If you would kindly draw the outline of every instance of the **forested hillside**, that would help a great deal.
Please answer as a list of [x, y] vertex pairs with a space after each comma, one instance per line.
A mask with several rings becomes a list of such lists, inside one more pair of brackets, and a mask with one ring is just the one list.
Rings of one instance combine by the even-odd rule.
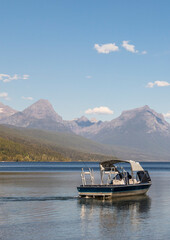
[[[87, 161], [92, 161], [108, 159], [108, 156], [75, 150], [74, 148], [66, 148], [67, 143], [68, 144], [69, 140], [63, 135], [56, 136], [51, 133], [45, 132], [38, 130], [28, 130], [20, 128], [20, 129], [9, 127], [0, 124], [0, 161], [82, 161], [80, 160]], [[65, 145], [63, 144], [64, 147], [60, 146], [61, 142], [62, 144], [65, 138], [68, 140]], [[57, 139], [60, 138], [59, 145], [57, 145]], [[74, 138], [72, 137], [73, 142], [74, 142]], [[85, 140], [83, 143], [85, 144]], [[75, 143], [73, 143], [72, 147]]]

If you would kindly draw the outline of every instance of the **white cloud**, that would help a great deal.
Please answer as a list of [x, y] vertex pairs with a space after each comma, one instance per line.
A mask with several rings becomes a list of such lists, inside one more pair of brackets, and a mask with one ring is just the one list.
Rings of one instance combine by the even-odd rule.
[[147, 54], [147, 50], [146, 52], [145, 50], [141, 52], [142, 55], [146, 55]]
[[94, 123], [97, 123], [99, 121], [95, 118], [91, 118], [90, 121]]
[[93, 77], [89, 75], [86, 76], [87, 79], [91, 79]]
[[153, 88], [154, 84], [153, 82], [149, 82], [146, 86], [146, 87], [151, 88]]
[[98, 53], [102, 53], [107, 54], [111, 52], [119, 51], [119, 47], [115, 45], [117, 44], [114, 43], [110, 43], [106, 44], [102, 44], [104, 45], [100, 44], [102, 45], [96, 44], [95, 43], [94, 47], [97, 51]]
[[103, 106], [99, 107], [96, 107], [92, 109], [87, 109], [85, 112], [85, 114], [105, 114], [109, 115], [115, 113], [107, 107]]
[[3, 81], [5, 83], [10, 82], [14, 80], [25, 80], [29, 78], [29, 75], [25, 75], [27, 74], [22, 75], [14, 74], [13, 76], [8, 74], [0, 74], [0, 81]]
[[8, 98], [8, 93], [6, 92], [1, 92], [0, 94], [0, 98], [4, 98], [6, 100], [10, 100], [9, 96]]
[[30, 77], [28, 76], [30, 75], [24, 74], [22, 79], [25, 80], [26, 80]]
[[129, 41], [123, 41], [122, 46], [124, 48], [128, 51], [133, 53], [137, 53], [140, 51], [136, 50], [135, 51], [135, 46], [131, 44], [129, 44]]
[[4, 92], [2, 92], [1, 94], [0, 92], [0, 97], [5, 98], [3, 97], [8, 97], [8, 93]]
[[166, 118], [169, 119], [170, 119], [170, 112], [169, 112], [165, 114], [162, 115]]
[[7, 78], [10, 76], [6, 74], [0, 74], [0, 80], [4, 80], [2, 79]]
[[[119, 51], [119, 46], [118, 46], [114, 43], [108, 43], [106, 44], [95, 44], [94, 47], [97, 51], [98, 53], [109, 54], [111, 52]], [[144, 50], [140, 52], [139, 51], [135, 49], [135, 45], [128, 43], [131, 41], [124, 41], [126, 40], [122, 41], [122, 45], [121, 46], [128, 51], [134, 53], [138, 53], [142, 55], [146, 55], [148, 53], [146, 52], [148, 51]]]
[[155, 87], [153, 86], [163, 87], [170, 86], [170, 83], [169, 83], [165, 81], [156, 81], [154, 82], [149, 82], [146, 87], [151, 88]]
[[24, 97], [23, 95], [22, 99], [27, 100], [28, 100], [32, 101], [33, 99], [33, 97]]

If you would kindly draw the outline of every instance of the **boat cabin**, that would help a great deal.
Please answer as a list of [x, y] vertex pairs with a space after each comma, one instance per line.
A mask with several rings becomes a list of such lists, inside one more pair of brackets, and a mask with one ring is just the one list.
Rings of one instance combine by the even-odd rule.
[[[126, 185], [131, 184], [146, 183], [150, 181], [151, 181], [148, 171], [144, 170], [140, 164], [138, 162], [130, 160], [108, 160], [110, 161], [101, 162], [100, 165], [100, 169], [101, 181], [100, 185]], [[90, 179], [92, 185], [95, 185], [94, 173], [93, 169], [89, 169], [89, 171], [84, 171], [83, 167], [82, 170], [81, 176], [82, 180], [82, 186], [87, 185], [87, 183], [86, 176], [89, 175]], [[126, 170], [126, 168], [125, 163], [129, 163], [130, 165], [129, 171]]]

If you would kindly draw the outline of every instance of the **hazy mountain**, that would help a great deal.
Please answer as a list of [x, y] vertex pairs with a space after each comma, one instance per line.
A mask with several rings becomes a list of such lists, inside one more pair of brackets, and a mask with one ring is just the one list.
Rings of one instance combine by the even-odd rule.
[[20, 112], [13, 111], [13, 113], [8, 106], [9, 110], [10, 111], [6, 111], [6, 116], [1, 119], [0, 118], [0, 123], [5, 124], [16, 126], [18, 127], [35, 128], [48, 130], [62, 132], [70, 132], [74, 133], [79, 134], [83, 131], [84, 128], [88, 128], [90, 126], [100, 125], [102, 122], [100, 121], [90, 120], [83, 116], [80, 118], [70, 121], [64, 121], [61, 116], [58, 115], [53, 108], [51, 104], [48, 100], [41, 99], [24, 110]]
[[100, 129], [97, 129], [96, 133], [92, 132], [88, 137], [101, 143], [109, 144], [110, 145], [128, 147], [137, 149], [146, 153], [164, 155], [170, 155], [170, 124], [164, 120], [163, 114], [158, 114], [147, 106], [143, 107], [128, 111], [124, 111], [119, 117], [107, 123], [103, 123]]
[[3, 104], [4, 103], [0, 103], [0, 119], [6, 118], [16, 113], [17, 111], [8, 106]]
[[70, 131], [68, 127], [65, 125], [63, 119], [62, 121], [62, 117], [57, 114], [48, 100], [41, 99], [27, 108], [23, 111], [22, 112], [18, 112], [9, 117], [2, 120], [0, 122], [3, 123], [16, 126], [30, 128], [34, 128], [51, 130], [56, 131]]
[[92, 122], [88, 119], [86, 117], [82, 116], [82, 117], [75, 120], [75, 122], [76, 122], [78, 126], [82, 127], [86, 127], [90, 126], [94, 124], [94, 122]]
[[[127, 111], [125, 111], [117, 118], [107, 122], [103, 122], [94, 120], [90, 120], [83, 116], [83, 117], [70, 121], [64, 121], [55, 111], [50, 103], [46, 100], [40, 100], [21, 112], [17, 112], [13, 114], [8, 117], [0, 119], [0, 123], [12, 125], [20, 127], [49, 130], [54, 132], [71, 133], [77, 134], [103, 144], [111, 146], [111, 151], [107, 147], [107, 151], [102, 149], [105, 155], [108, 151], [109, 155], [113, 151], [118, 157], [127, 158], [132, 157], [138, 158], [138, 155], [145, 160], [147, 155], [151, 159], [170, 159], [170, 124], [166, 122], [162, 114], [158, 114], [147, 106]], [[82, 151], [83, 143], [81, 147], [78, 145]], [[64, 142], [67, 142], [66, 137]]]
[[25, 109], [22, 113], [23, 113], [25, 117], [29, 118], [42, 119], [48, 119], [59, 122], [62, 122], [62, 117], [57, 114], [53, 108], [53, 107], [49, 101], [44, 99], [42, 99], [33, 104], [29, 107]]
[[96, 119], [92, 119], [90, 120], [84, 116], [80, 117], [82, 118], [78, 118], [73, 121], [80, 127], [83, 128], [89, 127], [96, 124], [98, 125], [102, 123], [102, 121], [97, 121]]

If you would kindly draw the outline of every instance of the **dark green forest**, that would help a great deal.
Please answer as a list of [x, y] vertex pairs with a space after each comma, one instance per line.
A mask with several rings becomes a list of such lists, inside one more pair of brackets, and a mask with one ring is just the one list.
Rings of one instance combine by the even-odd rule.
[[69, 161], [70, 159], [63, 156], [59, 153], [55, 151], [53, 151], [49, 148], [40, 144], [31, 143], [26, 141], [23, 142], [18, 140], [17, 142], [11, 141], [11, 140], [0, 137], [0, 161]]

